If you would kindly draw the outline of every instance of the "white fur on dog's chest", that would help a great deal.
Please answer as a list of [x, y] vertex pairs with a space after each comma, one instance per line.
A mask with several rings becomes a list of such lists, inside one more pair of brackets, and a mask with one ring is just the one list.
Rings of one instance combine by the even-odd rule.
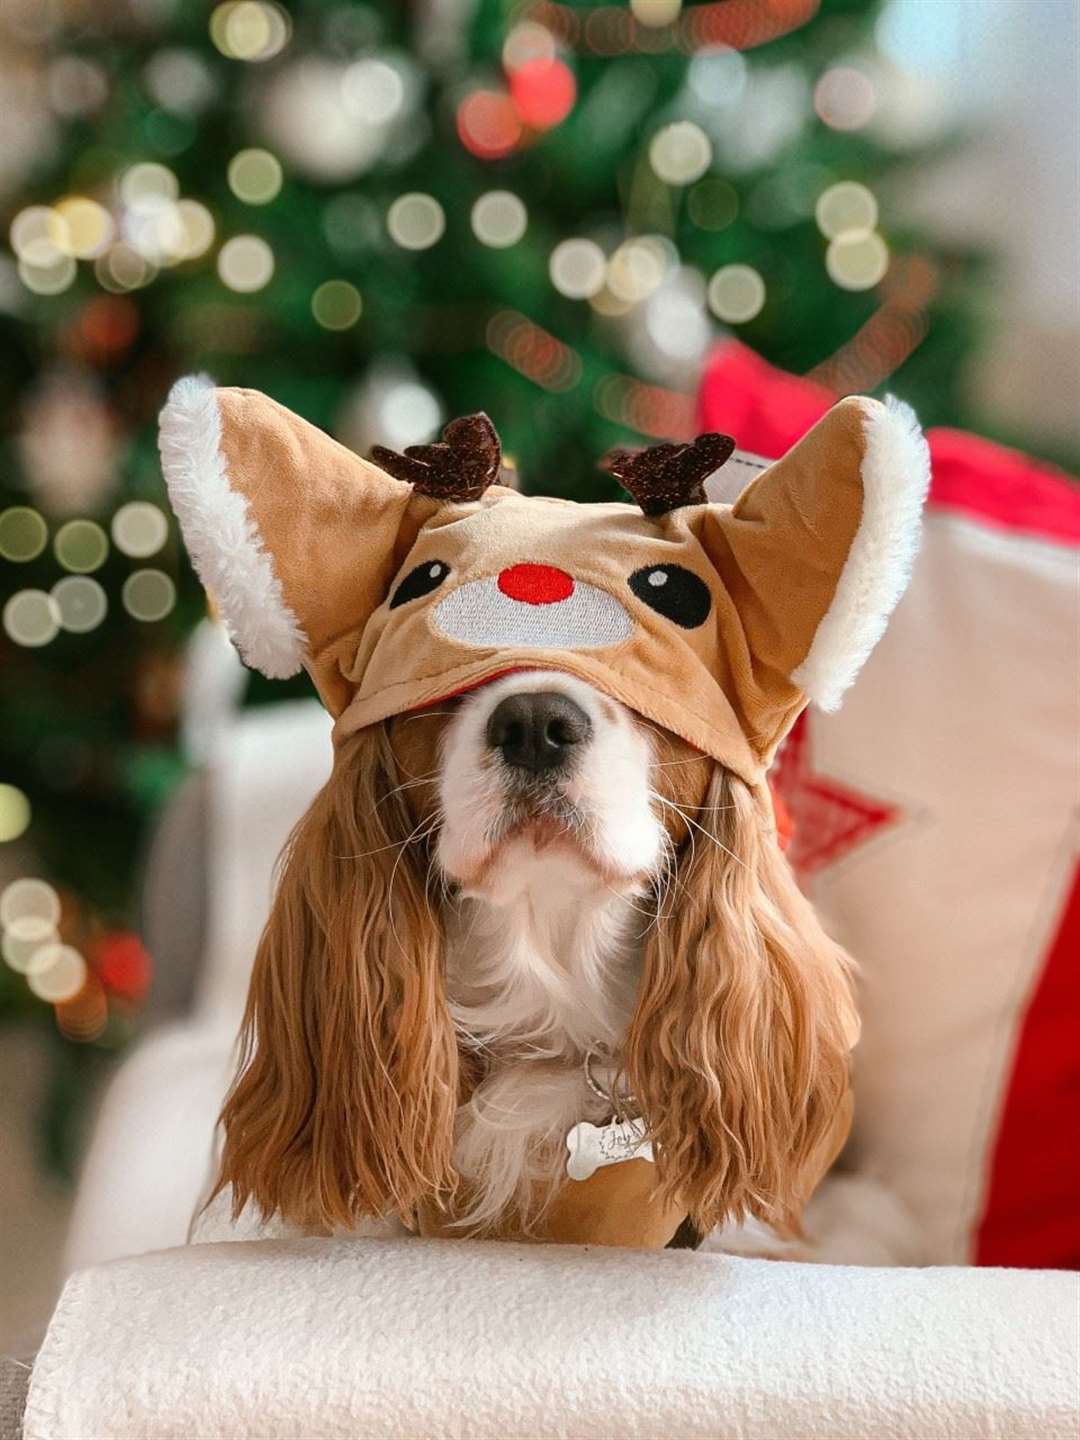
[[[466, 1219], [473, 1224], [496, 1220], [501, 1212], [536, 1186], [551, 1184], [567, 1174], [567, 1137], [577, 1128], [584, 1142], [580, 1165], [592, 1164], [592, 1136], [611, 1116], [611, 1107], [588, 1087], [583, 1061], [590, 1050], [616, 1051], [628, 1022], [638, 977], [638, 959], [627, 937], [639, 923], [630, 901], [608, 895], [601, 905], [568, 888], [566, 874], [547, 873], [538, 889], [530, 885], [517, 903], [496, 907], [481, 901], [468, 901], [458, 915], [449, 956], [448, 981], [451, 1009], [463, 1048], [479, 1054], [488, 1071], [458, 1115], [454, 1162], [477, 1198]], [[597, 1162], [605, 1165], [629, 1156], [621, 1153]]]

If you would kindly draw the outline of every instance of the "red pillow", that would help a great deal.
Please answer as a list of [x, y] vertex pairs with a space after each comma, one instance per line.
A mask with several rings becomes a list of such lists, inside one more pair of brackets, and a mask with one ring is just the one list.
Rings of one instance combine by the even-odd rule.
[[[915, 1215], [932, 1263], [1080, 1267], [1080, 1150], [1074, 1130], [1080, 1107], [1080, 890], [1076, 825], [1076, 582], [1080, 536], [1080, 492], [1060, 471], [958, 430], [929, 431], [933, 472], [924, 543], [909, 589], [878, 650], [836, 716], [807, 713], [772, 776], [795, 825], [791, 861], [862, 967], [864, 1034], [857, 1054], [855, 1163], [893, 1188]], [[733, 433], [740, 447], [772, 458], [785, 452], [837, 398], [819, 385], [777, 370], [734, 342], [713, 353], [699, 397], [699, 427]]]

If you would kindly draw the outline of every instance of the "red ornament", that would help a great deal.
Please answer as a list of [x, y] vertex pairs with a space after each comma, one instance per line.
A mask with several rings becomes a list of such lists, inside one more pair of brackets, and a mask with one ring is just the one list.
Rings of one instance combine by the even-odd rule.
[[145, 997], [151, 977], [152, 963], [149, 955], [137, 934], [126, 931], [111, 931], [97, 940], [92, 948], [91, 958], [99, 978], [106, 990], [120, 999], [135, 1004]]
[[537, 58], [526, 62], [511, 72], [509, 78], [510, 95], [516, 112], [524, 124], [535, 130], [544, 130], [557, 126], [570, 112], [576, 100], [576, 82], [573, 73], [563, 61], [558, 59]]
[[477, 90], [465, 97], [457, 110], [457, 127], [459, 136], [465, 148], [481, 159], [499, 159], [512, 152], [521, 138], [522, 128], [521, 122], [509, 96], [499, 91]]

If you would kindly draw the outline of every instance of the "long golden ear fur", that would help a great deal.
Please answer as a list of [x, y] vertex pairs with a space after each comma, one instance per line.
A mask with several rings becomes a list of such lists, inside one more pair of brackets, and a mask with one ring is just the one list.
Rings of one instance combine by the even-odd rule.
[[416, 833], [398, 783], [391, 746], [382, 725], [358, 732], [339, 749], [331, 778], [294, 830], [283, 855], [274, 903], [257, 952], [241, 1036], [241, 1070], [221, 1113], [225, 1136], [218, 1191], [231, 1184], [235, 1215], [251, 1199], [266, 1218], [276, 1213], [300, 1225], [326, 1230], [395, 1211], [409, 1216], [420, 1200], [448, 1195], [454, 1186], [451, 1158], [457, 1091], [457, 1049], [445, 998], [442, 932], [426, 890], [428, 863], [423, 839], [401, 840]]
[[801, 1208], [843, 1141], [850, 1119], [848, 1056], [857, 1034], [848, 958], [824, 933], [810, 904], [801, 895], [757, 799], [744, 783], [716, 765], [701, 814], [719, 844], [701, 839], [685, 849], [675, 877], [673, 913], [652, 930], [645, 954], [641, 987], [627, 1042], [627, 1068], [655, 1144], [660, 1196], [685, 1206], [699, 1231], [751, 1215], [787, 1234], [798, 1234]]

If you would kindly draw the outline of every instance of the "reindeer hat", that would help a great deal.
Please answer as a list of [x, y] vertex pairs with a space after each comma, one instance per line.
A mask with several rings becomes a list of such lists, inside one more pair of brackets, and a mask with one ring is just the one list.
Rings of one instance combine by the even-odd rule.
[[787, 456], [763, 470], [732, 505], [707, 503], [702, 481], [729, 458], [735, 442], [721, 435], [611, 455], [606, 463], [637, 503], [587, 504], [522, 495], [501, 485], [499, 437], [484, 414], [453, 421], [439, 444], [410, 447], [403, 455], [377, 448], [369, 463], [259, 392], [188, 378], [176, 383], [161, 417], [161, 455], [169, 492], [193, 560], [245, 661], [271, 677], [287, 677], [306, 667], [334, 721], [337, 741], [364, 726], [471, 689], [513, 669], [550, 668], [577, 676], [720, 761], [749, 783], [759, 783], [778, 744], [808, 699], [832, 710], [879, 638], [908, 578], [928, 479], [927, 448], [909, 408], [855, 397], [839, 402]]

